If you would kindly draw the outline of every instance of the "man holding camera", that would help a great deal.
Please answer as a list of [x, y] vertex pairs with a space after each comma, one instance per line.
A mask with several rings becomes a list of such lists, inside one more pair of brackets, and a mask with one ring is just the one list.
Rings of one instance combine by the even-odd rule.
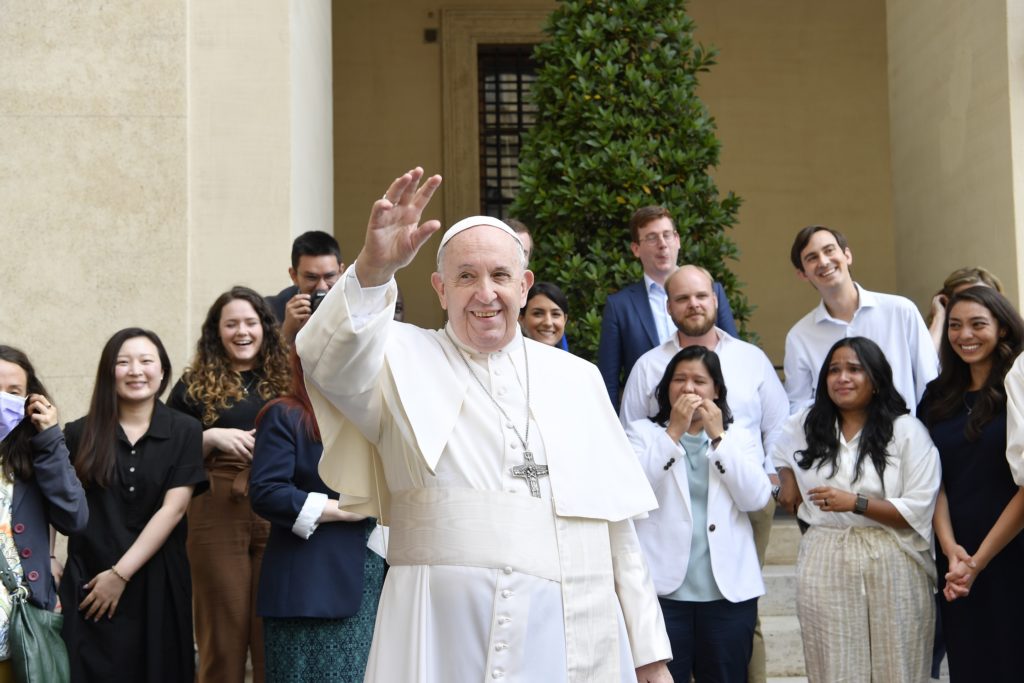
[[293, 284], [276, 295], [266, 297], [267, 302], [282, 326], [282, 334], [289, 344], [293, 344], [297, 334], [325, 295], [339, 278], [344, 267], [338, 243], [332, 235], [321, 231], [307, 231], [293, 241], [291, 256], [291, 266], [288, 271]]

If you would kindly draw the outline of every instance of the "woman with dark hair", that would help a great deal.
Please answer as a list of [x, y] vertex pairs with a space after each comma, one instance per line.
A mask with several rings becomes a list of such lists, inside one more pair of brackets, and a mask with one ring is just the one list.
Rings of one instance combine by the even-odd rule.
[[[84, 529], [88, 519], [88, 510], [83, 489], [72, 468], [63, 435], [59, 428], [57, 411], [27, 356], [21, 350], [0, 344], [0, 549], [18, 582], [28, 590], [28, 601], [40, 609], [53, 611], [57, 603], [55, 579], [59, 581], [62, 569], [50, 552], [50, 525], [66, 535]], [[0, 681], [12, 681], [15, 674], [11, 665], [8, 621], [11, 610], [11, 599], [7, 590], [0, 585]]]
[[655, 417], [630, 423], [626, 431], [660, 503], [647, 519], [636, 521], [636, 530], [660, 600], [674, 659], [667, 665], [674, 680], [746, 682], [759, 597], [765, 592], [748, 513], [762, 509], [769, 502], [771, 485], [762, 465], [763, 457], [755, 436], [735, 426], [725, 432], [732, 419], [726, 398], [727, 392], [717, 354], [701, 346], [688, 346], [676, 354], [668, 364], [656, 392], [659, 409]]
[[1017, 682], [1022, 677], [1017, 649], [1018, 620], [1024, 611], [1024, 585], [1019, 576], [1024, 563], [1024, 491], [1015, 484], [1006, 459], [1007, 429], [1006, 396], [1003, 384], [1006, 374], [1024, 346], [1024, 321], [1009, 302], [992, 288], [981, 286], [962, 290], [951, 298], [940, 354], [942, 367], [939, 377], [930, 383], [918, 411], [938, 449], [942, 464], [942, 482], [934, 517], [934, 529], [940, 551], [937, 555], [939, 588], [946, 599], [939, 602], [951, 681]]
[[519, 320], [525, 336], [538, 342], [567, 349], [564, 332], [569, 310], [567, 297], [557, 285], [549, 282], [537, 282], [529, 290], [526, 304], [521, 310]]
[[168, 384], [172, 366], [163, 345], [155, 333], [135, 327], [116, 332], [102, 350], [88, 415], [67, 425], [65, 431], [75, 468], [85, 488], [90, 514], [87, 529], [69, 536], [68, 561], [59, 593], [65, 614], [63, 634], [68, 647], [73, 681], [113, 680], [184, 683], [194, 679], [194, 662], [189, 565], [185, 547], [187, 525], [184, 516], [193, 492], [206, 488], [201, 457], [201, 433], [198, 421], [171, 410], [158, 400]]
[[291, 351], [292, 375], [290, 393], [267, 404], [258, 416], [251, 484], [252, 508], [272, 524], [259, 580], [256, 611], [263, 621], [267, 681], [334, 681], [338, 683], [363, 683], [384, 574], [384, 559], [366, 546], [375, 525], [374, 520], [338, 508], [339, 494], [326, 486], [317, 471], [323, 447], [297, 354]]
[[890, 683], [918, 683], [929, 678], [934, 617], [932, 590], [935, 568], [931, 553], [931, 521], [940, 478], [938, 455], [923, 425], [912, 417], [893, 383], [891, 368], [877, 344], [863, 337], [849, 337], [836, 342], [829, 351], [818, 378], [814, 404], [791, 417], [773, 448], [773, 460], [787, 486], [795, 482], [803, 499], [796, 513], [810, 528], [802, 538], [797, 568], [797, 605], [809, 681], [878, 681]]
[[288, 352], [273, 314], [261, 296], [249, 288], [237, 286], [217, 297], [205, 318], [193, 361], [171, 392], [169, 406], [199, 419], [203, 426], [202, 450], [211, 488], [208, 494], [195, 497], [189, 508], [190, 531], [188, 546], [195, 596], [195, 630], [199, 653], [198, 683], [240, 683], [245, 679], [247, 652], [251, 655], [254, 682], [263, 683], [262, 627], [255, 613], [255, 597], [261, 563], [270, 525], [252, 511], [248, 498], [256, 416], [266, 403], [289, 389]]

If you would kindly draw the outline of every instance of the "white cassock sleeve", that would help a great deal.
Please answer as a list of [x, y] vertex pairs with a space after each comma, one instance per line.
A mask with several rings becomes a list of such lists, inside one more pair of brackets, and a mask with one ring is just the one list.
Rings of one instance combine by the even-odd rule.
[[608, 523], [616, 592], [619, 600], [635, 666], [639, 667], [654, 662], [672, 659], [671, 647], [667, 636], [663, 617], [651, 577], [632, 521], [628, 520]]
[[1007, 444], [1006, 457], [1015, 482], [1019, 486], [1024, 486], [1024, 353], [1016, 359], [1004, 382], [1007, 398]]

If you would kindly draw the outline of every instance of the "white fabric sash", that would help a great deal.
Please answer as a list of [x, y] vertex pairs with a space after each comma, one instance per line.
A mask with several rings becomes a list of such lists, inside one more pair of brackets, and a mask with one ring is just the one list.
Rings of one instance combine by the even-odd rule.
[[561, 575], [553, 512], [549, 501], [523, 495], [463, 488], [428, 488], [393, 492], [391, 498], [391, 520], [387, 558], [390, 565], [452, 565], [512, 570], [559, 582]]

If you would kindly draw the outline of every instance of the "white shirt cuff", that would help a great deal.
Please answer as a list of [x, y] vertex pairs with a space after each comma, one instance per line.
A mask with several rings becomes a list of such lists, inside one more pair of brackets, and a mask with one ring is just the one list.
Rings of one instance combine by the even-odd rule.
[[315, 492], [310, 492], [301, 510], [292, 527], [292, 532], [296, 535], [305, 540], [309, 538], [314, 532], [318, 526], [318, 521], [329, 500], [326, 494]]
[[387, 294], [393, 279], [381, 285], [365, 287], [360, 283], [356, 274], [356, 266], [354, 262], [346, 271], [343, 285], [352, 315], [366, 315], [378, 312], [387, 306]]

